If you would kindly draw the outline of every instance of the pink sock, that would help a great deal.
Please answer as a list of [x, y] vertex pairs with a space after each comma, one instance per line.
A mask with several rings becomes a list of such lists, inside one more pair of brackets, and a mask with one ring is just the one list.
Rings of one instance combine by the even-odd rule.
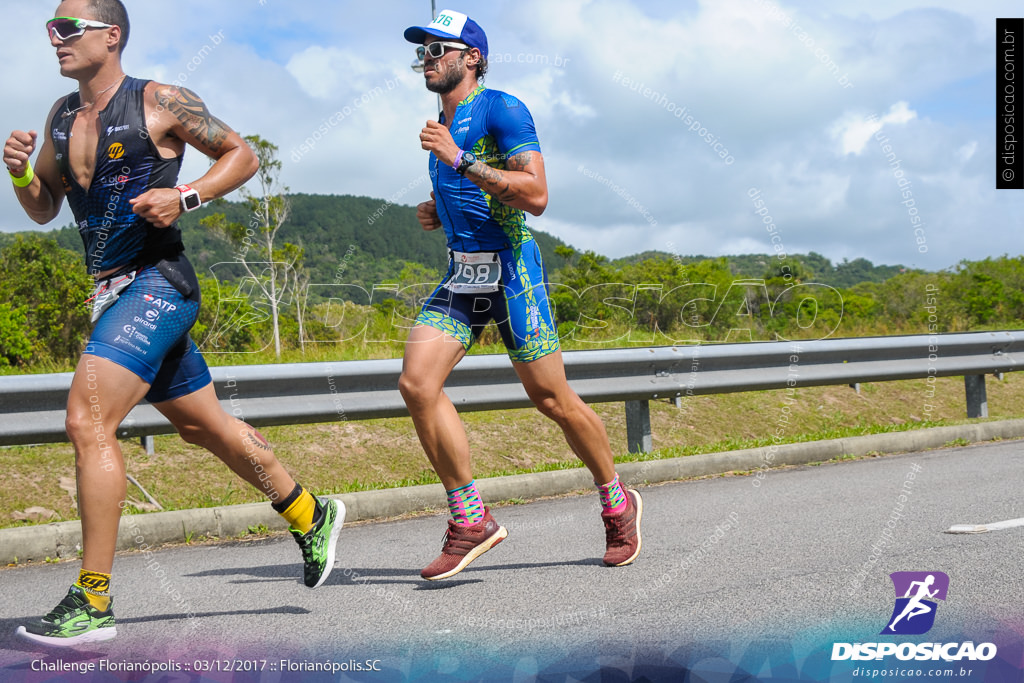
[[603, 511], [610, 514], [617, 514], [623, 511], [627, 505], [627, 501], [626, 494], [621, 485], [619, 479], [617, 473], [615, 477], [609, 484], [597, 485]]
[[453, 518], [458, 526], [471, 526], [480, 522], [484, 515], [484, 507], [479, 493], [476, 488], [474, 479], [467, 485], [448, 491], [448, 505]]

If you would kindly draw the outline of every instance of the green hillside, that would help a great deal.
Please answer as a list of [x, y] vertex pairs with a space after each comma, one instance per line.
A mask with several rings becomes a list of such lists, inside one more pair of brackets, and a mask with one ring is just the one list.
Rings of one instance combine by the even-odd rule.
[[[281, 229], [280, 239], [304, 247], [306, 264], [314, 283], [349, 283], [369, 287], [376, 283], [396, 280], [408, 261], [436, 271], [443, 270], [447, 260], [443, 234], [423, 231], [416, 219], [414, 206], [388, 204], [385, 200], [370, 197], [352, 196], [291, 194], [291, 216]], [[247, 224], [250, 219], [241, 203], [219, 201], [185, 216], [181, 222], [188, 255], [201, 273], [209, 274], [210, 267], [217, 263], [235, 260], [233, 247], [198, 222], [213, 213], [224, 213], [229, 221]], [[836, 264], [820, 254], [811, 251], [808, 255], [792, 254], [787, 262], [800, 264], [805, 277], [838, 288], [848, 288], [860, 283], [880, 283], [906, 270], [900, 265], [875, 265], [864, 257]], [[776, 259], [766, 253], [724, 256], [731, 272], [737, 277], [762, 278]], [[693, 265], [714, 258], [702, 255], [678, 255], [660, 251], [648, 251], [610, 261], [615, 268], [637, 265], [645, 261], [675, 261], [682, 265]], [[558, 238], [534, 229], [548, 271], [552, 273], [568, 265], [568, 260], [556, 252], [556, 248], [568, 246]], [[81, 241], [75, 227], [71, 225], [50, 232], [61, 247], [81, 253]], [[17, 233], [0, 233], [0, 248], [12, 242]]]
[[[798, 263], [805, 280], [819, 282], [837, 288], [849, 288], [860, 283], [881, 283], [907, 270], [903, 265], [876, 265], [864, 258], [858, 258], [851, 261], [844, 259], [842, 263], [834, 264], [826, 257], [813, 251], [808, 254], [789, 254], [786, 263], [792, 266]], [[610, 264], [616, 267], [634, 266], [648, 260], [659, 261], [663, 260], [676, 261], [681, 265], [690, 265], [717, 258], [724, 258], [732, 274], [739, 278], [763, 278], [770, 268], [779, 266], [780, 262], [769, 254], [750, 254], [715, 257], [700, 255], [679, 255], [661, 251], [647, 251], [641, 253], [613, 260]]]

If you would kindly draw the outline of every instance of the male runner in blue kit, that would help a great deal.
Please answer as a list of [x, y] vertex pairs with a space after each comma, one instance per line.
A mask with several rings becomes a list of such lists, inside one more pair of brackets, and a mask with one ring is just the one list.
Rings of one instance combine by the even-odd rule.
[[[200, 293], [195, 273], [184, 254], [178, 217], [238, 188], [256, 173], [259, 161], [242, 138], [209, 112], [204, 102], [189, 90], [129, 77], [121, 70], [121, 55], [129, 35], [129, 19], [120, 0], [65, 0], [46, 27], [64, 76], [78, 81], [79, 91], [57, 101], [50, 112], [35, 170], [29, 162], [38, 138], [35, 132], [14, 131], [2, 153], [20, 201], [30, 218], [43, 225], [57, 216], [66, 195], [84, 242], [87, 267], [98, 283], [92, 305], [95, 327], [75, 372], [68, 398], [66, 428], [75, 451], [84, 552], [79, 577], [63, 600], [47, 615], [18, 628], [19, 636], [55, 647], [107, 640], [116, 636], [109, 586], [120, 516], [126, 493], [125, 465], [115, 435], [123, 418], [144, 397], [166, 416], [186, 441], [208, 449], [271, 500], [274, 509], [287, 520], [304, 556], [304, 581], [310, 588], [321, 585], [333, 567], [337, 537], [344, 520], [344, 505], [315, 497], [292, 479], [258, 431], [224, 412], [218, 402], [206, 364], [188, 334], [198, 314]], [[176, 186], [186, 143], [215, 160], [207, 173], [189, 186]]]
[[513, 96], [480, 85], [487, 68], [488, 40], [479, 25], [462, 13], [444, 9], [429, 26], [407, 28], [404, 38], [418, 45], [427, 89], [440, 95], [443, 110], [439, 121], [428, 121], [420, 135], [422, 149], [430, 151], [429, 170], [433, 185], [432, 200], [419, 204], [416, 215], [425, 230], [444, 229], [451, 258], [445, 279], [425, 302], [408, 339], [399, 386], [425, 452], [446, 489], [451, 513], [441, 555], [421, 572], [423, 579], [434, 580], [452, 577], [508, 535], [482, 503], [471, 472], [468, 442], [458, 414], [443, 390], [445, 380], [488, 322], [494, 319], [518, 375], [535, 406], [560, 426], [570, 447], [591, 471], [600, 495], [606, 534], [606, 565], [628, 565], [640, 554], [642, 503], [639, 493], [620, 486], [604, 424], [568, 385], [546, 288], [546, 276], [538, 247], [526, 225], [525, 212], [540, 216], [548, 202], [543, 159], [532, 118], [525, 105]]

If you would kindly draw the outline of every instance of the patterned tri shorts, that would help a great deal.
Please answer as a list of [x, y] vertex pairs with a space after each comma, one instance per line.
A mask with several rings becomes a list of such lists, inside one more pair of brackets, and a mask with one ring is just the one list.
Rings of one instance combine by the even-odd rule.
[[548, 295], [546, 272], [535, 240], [529, 240], [518, 246], [498, 252], [501, 275], [498, 291], [487, 293], [455, 293], [444, 286], [455, 276], [455, 264], [451, 263], [444, 280], [426, 300], [416, 320], [417, 324], [433, 327], [458, 340], [468, 351], [489, 321], [494, 320], [511, 359], [515, 362], [531, 362], [559, 350], [559, 342]]

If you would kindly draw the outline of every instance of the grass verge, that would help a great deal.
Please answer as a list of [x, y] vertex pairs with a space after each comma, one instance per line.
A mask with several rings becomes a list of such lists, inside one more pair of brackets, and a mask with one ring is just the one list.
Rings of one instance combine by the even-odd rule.
[[[598, 404], [593, 406], [605, 423], [619, 462], [677, 457], [739, 449], [966, 423], [964, 389], [961, 378], [940, 378], [935, 384], [934, 398], [926, 398], [927, 382], [916, 380], [861, 385], [860, 394], [847, 387], [804, 387], [797, 390], [795, 402], [790, 403], [782, 390], [683, 398], [680, 409], [667, 402], [651, 402], [654, 453], [626, 454], [625, 417], [622, 404]], [[274, 427], [263, 430], [277, 454], [296, 479], [317, 493], [341, 493], [438, 482], [422, 453], [409, 418]], [[210, 455], [174, 436], [156, 437], [156, 455], [148, 456], [136, 442], [122, 442], [128, 471], [168, 510], [257, 502], [263, 498]], [[473, 456], [474, 474], [479, 478], [580, 467], [556, 426], [533, 410], [507, 410], [463, 414]], [[69, 443], [38, 446], [0, 448], [0, 466], [7, 476], [5, 494], [0, 501], [0, 528], [76, 518], [73, 451]], [[1008, 372], [1003, 381], [988, 380], [990, 419], [1024, 418], [1024, 378]], [[144, 502], [143, 494], [129, 483], [129, 501]]]

